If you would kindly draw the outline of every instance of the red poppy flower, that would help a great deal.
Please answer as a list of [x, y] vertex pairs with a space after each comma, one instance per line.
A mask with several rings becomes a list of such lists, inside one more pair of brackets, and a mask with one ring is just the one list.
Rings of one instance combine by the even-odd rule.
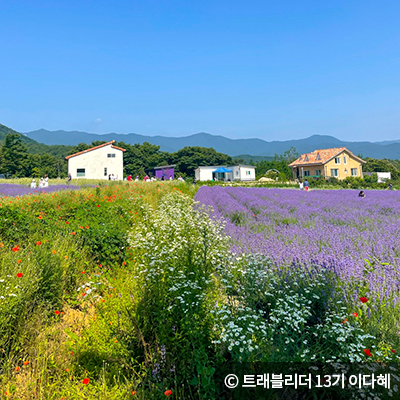
[[36, 244], [38, 246], [39, 246], [43, 243], [41, 241], [37, 241]]
[[16, 373], [17, 372], [21, 369], [20, 368], [18, 365], [15, 369]]
[[58, 311], [57, 309], [55, 312], [56, 315], [59, 315], [60, 313], [59, 309]]
[[89, 384], [90, 380], [89, 378], [86, 378], [82, 380], [82, 383], [85, 385]]
[[86, 226], [86, 229], [89, 229], [89, 226]]
[[21, 273], [17, 273], [17, 277], [20, 278], [23, 276], [23, 273], [19, 272]]
[[131, 393], [132, 396], [136, 395], [137, 393], [134, 389]]
[[359, 314], [357, 313], [353, 313], [354, 317], [356, 317], [357, 318]]
[[172, 391], [170, 390], [166, 390], [164, 393], [165, 396], [170, 397], [168, 396], [172, 395]]
[[347, 322], [347, 318], [345, 318], [342, 322], [342, 324], [346, 323]]
[[97, 207], [100, 207], [100, 205], [97, 205]]
[[365, 297], [360, 297], [359, 300], [363, 303], [365, 303], [369, 301], [369, 299]]
[[73, 231], [72, 233], [71, 231], [71, 235], [75, 235], [77, 234]]
[[14, 252], [20, 251], [19, 250], [19, 246], [18, 245], [12, 248], [13, 253]]
[[66, 224], [69, 224], [68, 220], [67, 222], [66, 220]]
[[43, 219], [42, 215], [39, 215], [38, 217], [39, 219]]
[[22, 363], [25, 365], [25, 366], [29, 364], [29, 361], [27, 360]]
[[393, 349], [390, 350], [392, 351], [390, 352], [395, 353], [395, 350]]
[[368, 349], [364, 349], [363, 351], [367, 356], [372, 357], [371, 351]]

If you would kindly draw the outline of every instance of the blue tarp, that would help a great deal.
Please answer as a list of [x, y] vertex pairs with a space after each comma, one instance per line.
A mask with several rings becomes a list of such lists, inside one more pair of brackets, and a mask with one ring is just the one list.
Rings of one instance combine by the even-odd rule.
[[213, 173], [228, 173], [233, 171], [226, 168], [222, 167], [219, 168], [213, 171]]

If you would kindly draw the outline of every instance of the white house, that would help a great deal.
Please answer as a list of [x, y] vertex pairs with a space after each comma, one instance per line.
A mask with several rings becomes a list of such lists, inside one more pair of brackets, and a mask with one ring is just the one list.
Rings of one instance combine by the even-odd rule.
[[127, 150], [113, 145], [114, 140], [65, 157], [68, 161], [68, 172], [71, 176], [72, 179], [82, 178], [87, 179], [108, 179], [109, 175], [113, 174], [116, 179], [121, 180], [123, 179], [123, 153]]
[[255, 180], [255, 167], [246, 165], [238, 165], [236, 166], [199, 166], [195, 171], [195, 177], [197, 181], [211, 181], [214, 179], [224, 181], [233, 181], [237, 180], [242, 181], [250, 181]]

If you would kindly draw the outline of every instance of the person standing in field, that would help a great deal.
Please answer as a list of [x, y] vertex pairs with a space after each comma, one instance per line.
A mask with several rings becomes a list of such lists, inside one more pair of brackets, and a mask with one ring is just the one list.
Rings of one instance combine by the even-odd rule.
[[309, 189], [309, 183], [306, 179], [304, 183], [304, 188], [307, 192]]
[[132, 180], [132, 176], [130, 175], [128, 175], [127, 180], [128, 181], [130, 182]]
[[195, 176], [193, 179], [193, 183], [194, 187], [196, 187], [196, 183], [197, 183]]
[[299, 189], [302, 190], [304, 189], [304, 185], [302, 181], [303, 180], [299, 180]]

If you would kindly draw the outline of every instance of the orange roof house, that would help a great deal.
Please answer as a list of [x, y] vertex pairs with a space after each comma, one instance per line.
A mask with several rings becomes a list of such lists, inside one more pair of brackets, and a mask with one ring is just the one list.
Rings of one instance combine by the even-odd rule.
[[115, 140], [75, 153], [65, 157], [68, 161], [68, 172], [71, 176], [72, 179], [82, 178], [89, 179], [109, 179], [112, 175], [115, 180], [119, 180], [123, 179], [123, 153], [127, 150], [114, 145]]
[[67, 160], [73, 157], [89, 152], [111, 144], [112, 149], [116, 149], [120, 150], [124, 152], [127, 150], [113, 145], [114, 142], [115, 144], [115, 140], [111, 140], [113, 141], [110, 141], [94, 147], [81, 151], [65, 157], [66, 161]]
[[316, 150], [310, 153], [303, 154], [288, 166], [293, 168], [293, 177], [296, 179], [305, 179], [308, 177], [333, 177], [339, 179], [344, 179], [349, 176], [358, 177], [362, 177], [362, 165], [366, 162], [344, 147], [334, 148]]

